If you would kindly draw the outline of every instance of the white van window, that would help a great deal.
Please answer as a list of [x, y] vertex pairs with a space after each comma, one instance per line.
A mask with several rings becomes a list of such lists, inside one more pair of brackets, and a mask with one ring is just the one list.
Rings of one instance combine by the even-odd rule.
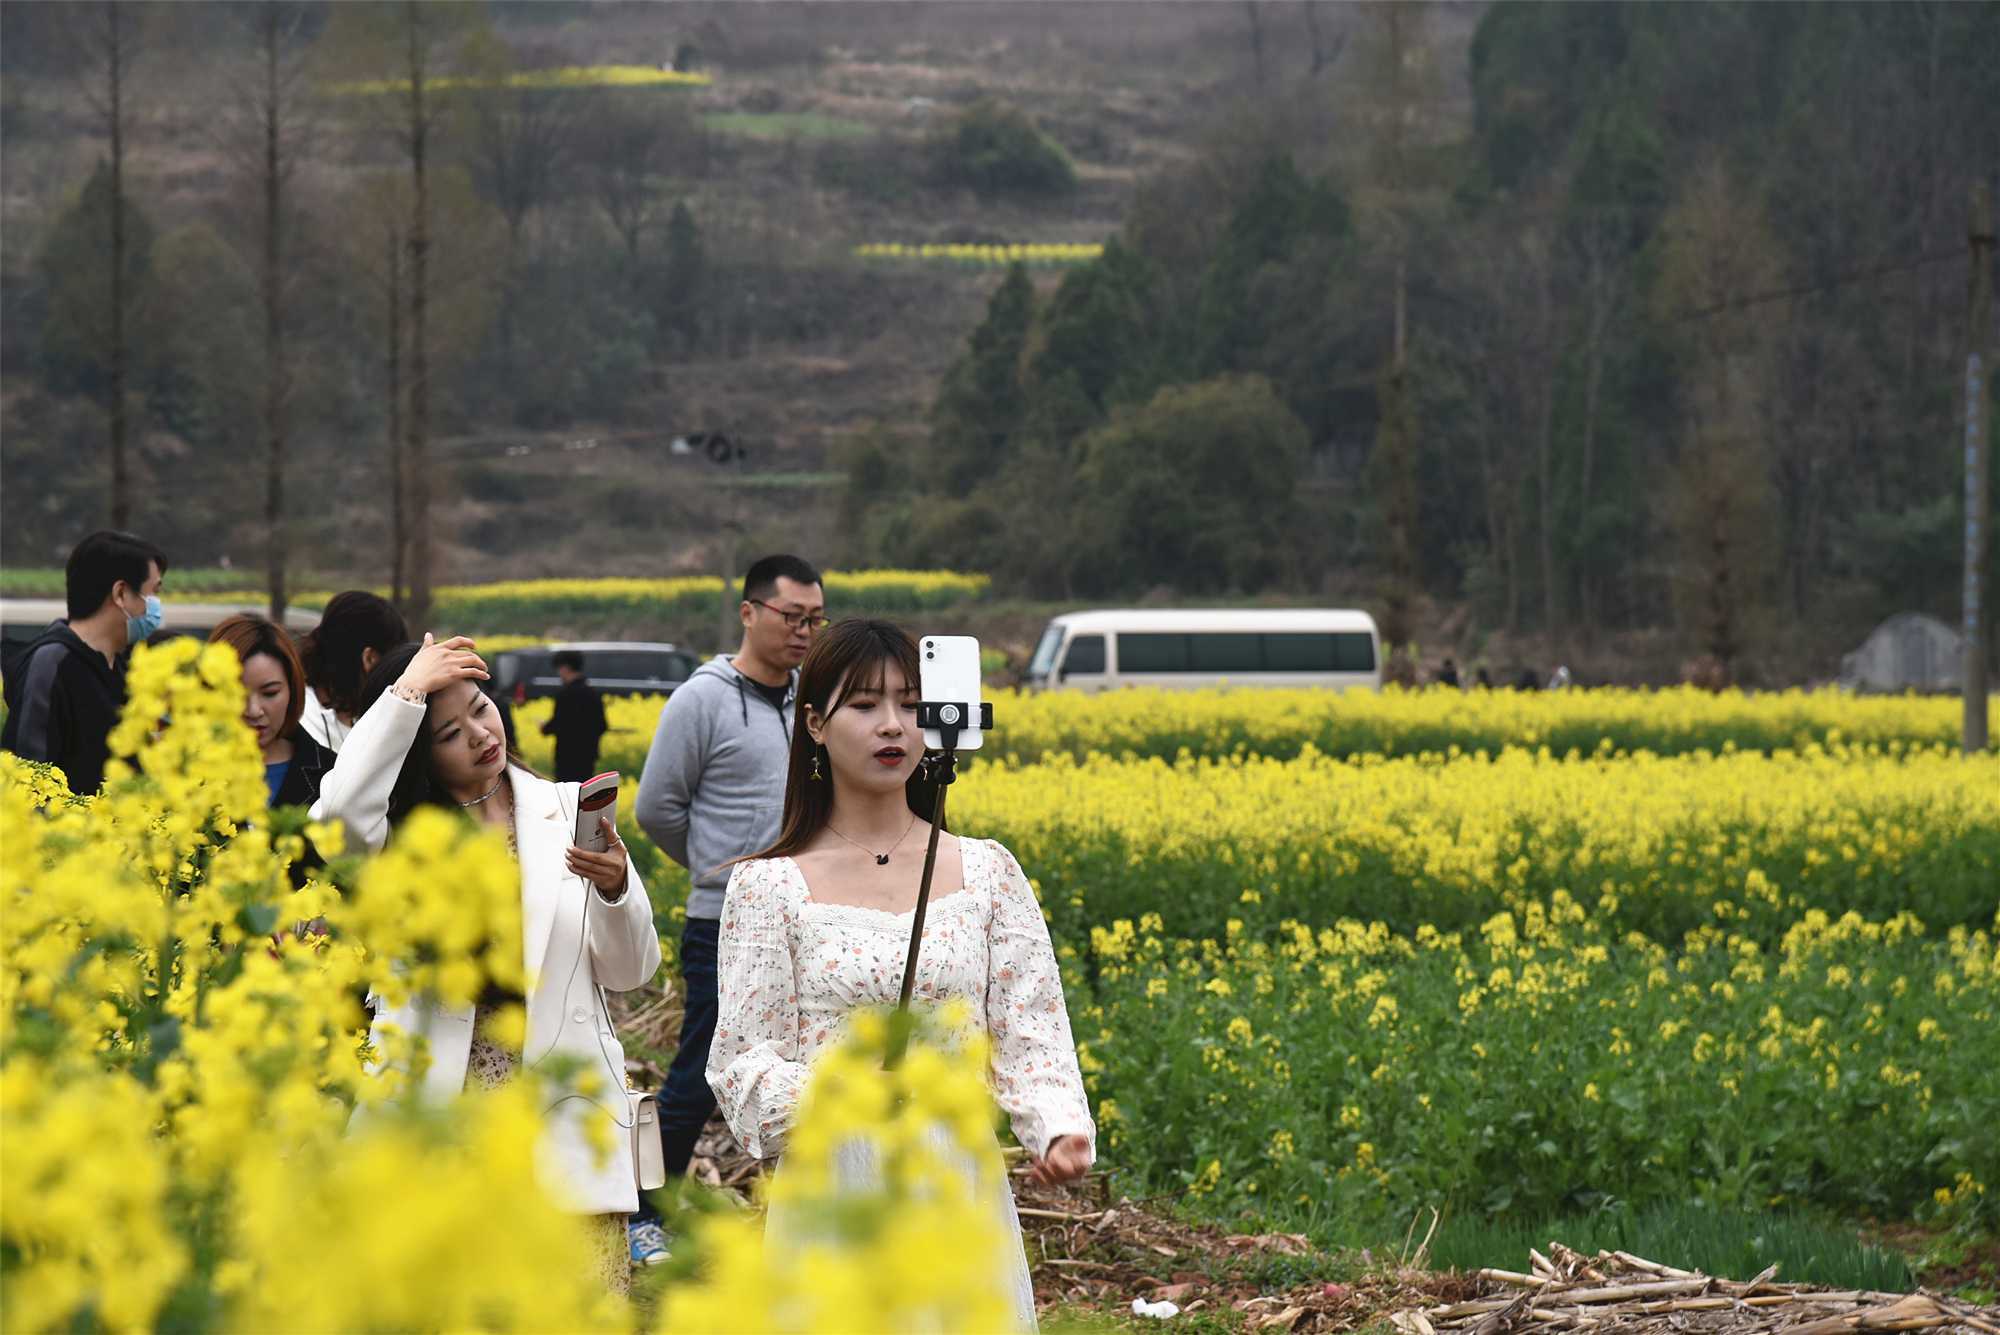
[[1123, 632], [1117, 637], [1120, 674], [1158, 674], [1191, 673], [1224, 676], [1269, 672], [1292, 673], [1369, 672], [1375, 668], [1372, 638], [1363, 632], [1195, 632], [1191, 633]]
[[1079, 635], [1071, 639], [1063, 663], [1064, 675], [1098, 675], [1104, 673], [1106, 666], [1105, 643], [1103, 635]]
[[1263, 636], [1267, 670], [1283, 672], [1372, 672], [1376, 666], [1372, 636], [1364, 632], [1340, 632], [1336, 633], [1270, 633]]
[[1185, 672], [1189, 670], [1188, 635], [1177, 633], [1121, 632], [1118, 637], [1120, 674]]
[[1053, 668], [1064, 637], [1065, 628], [1060, 622], [1052, 622], [1045, 630], [1033, 655], [1026, 675], [1031, 678], [1045, 678]]
[[1266, 669], [1261, 644], [1262, 636], [1256, 633], [1198, 633], [1190, 636], [1189, 669], [1199, 673], [1221, 675], [1259, 672]]

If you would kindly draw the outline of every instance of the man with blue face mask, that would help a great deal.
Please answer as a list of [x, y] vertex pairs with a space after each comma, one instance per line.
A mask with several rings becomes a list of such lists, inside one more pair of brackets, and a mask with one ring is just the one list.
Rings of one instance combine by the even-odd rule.
[[4, 685], [8, 713], [0, 746], [26, 759], [49, 762], [62, 770], [73, 793], [91, 794], [101, 786], [108, 754], [107, 735], [116, 724], [126, 696], [124, 678], [129, 648], [158, 630], [162, 618], [160, 587], [168, 561], [156, 546], [131, 534], [106, 530], [88, 535], [71, 553], [66, 566], [67, 620], [57, 620], [11, 662]]

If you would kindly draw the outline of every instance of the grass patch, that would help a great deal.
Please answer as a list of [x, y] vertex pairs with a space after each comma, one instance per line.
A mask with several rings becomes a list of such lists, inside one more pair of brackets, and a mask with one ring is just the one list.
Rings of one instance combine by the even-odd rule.
[[835, 140], [864, 138], [872, 133], [871, 127], [859, 121], [807, 112], [784, 113], [716, 112], [702, 115], [703, 123], [712, 131], [751, 138], [772, 140], [789, 138]]
[[1906, 1261], [1891, 1250], [1862, 1242], [1855, 1232], [1795, 1214], [1723, 1211], [1681, 1201], [1637, 1211], [1618, 1208], [1523, 1225], [1463, 1217], [1444, 1223], [1433, 1243], [1433, 1264], [1468, 1271], [1488, 1266], [1525, 1271], [1530, 1247], [1545, 1247], [1553, 1239], [1580, 1251], [1622, 1250], [1665, 1264], [1726, 1278], [1747, 1279], [1776, 1262], [1779, 1281], [1882, 1291], [1907, 1291], [1916, 1283]]
[[[165, 576], [165, 597], [198, 602], [194, 595], [207, 593], [235, 593], [261, 588], [264, 578], [262, 568], [244, 567], [231, 569], [170, 567]], [[65, 593], [65, 577], [62, 568], [24, 567], [0, 567], [0, 596], [11, 598], [62, 598]], [[317, 577], [305, 572], [291, 571], [286, 575], [288, 584], [296, 591], [317, 584]]]
[[836, 487], [845, 483], [847, 474], [836, 471], [795, 471], [755, 474], [727, 475], [714, 479], [710, 485], [733, 490], [776, 490]]

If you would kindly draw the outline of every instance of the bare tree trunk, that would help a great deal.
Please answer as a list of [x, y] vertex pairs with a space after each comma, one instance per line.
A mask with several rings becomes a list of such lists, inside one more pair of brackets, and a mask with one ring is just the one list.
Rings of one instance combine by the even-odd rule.
[[[1593, 498], [1595, 449], [1606, 343], [1614, 300], [1605, 273], [1599, 238], [1593, 237], [1590, 255], [1590, 279], [1591, 305], [1587, 362], [1578, 506], [1577, 511], [1580, 525], [1589, 525]], [[1596, 606], [1593, 572], [1586, 560], [1578, 572], [1579, 609], [1586, 642], [1594, 638]]]
[[[1590, 524], [1591, 490], [1591, 458], [1594, 447], [1597, 408], [1601, 377], [1601, 359], [1593, 354], [1587, 374], [1584, 431], [1584, 460], [1578, 508], [1581, 524]], [[1590, 556], [1586, 554], [1576, 572], [1579, 614], [1585, 644], [1594, 642], [1598, 609], [1596, 597], [1596, 582]]]
[[280, 17], [276, 4], [268, 0], [262, 13], [265, 65], [264, 142], [264, 220], [263, 295], [266, 344], [265, 425], [268, 444], [265, 517], [270, 616], [281, 624], [287, 605], [286, 576], [287, 550], [284, 516], [284, 462], [287, 428], [288, 375], [282, 292], [283, 165], [281, 158], [282, 106], [279, 87]]
[[428, 132], [425, 104], [425, 66], [419, 0], [406, 0], [409, 49], [411, 130], [410, 153], [414, 198], [409, 245], [411, 265], [411, 363], [408, 438], [409, 496], [412, 514], [410, 586], [408, 612], [413, 628], [425, 628], [431, 613], [433, 560], [428, 459], [429, 401], [428, 314], [428, 189], [426, 156]]
[[1542, 343], [1541, 390], [1538, 401], [1536, 426], [1539, 554], [1544, 596], [1544, 633], [1553, 639], [1560, 631], [1559, 616], [1560, 598], [1556, 580], [1553, 540], [1555, 513], [1553, 494], [1553, 431], [1557, 351], [1552, 308], [1553, 256], [1544, 255], [1538, 286], [1538, 322]]
[[1308, 32], [1311, 55], [1311, 63], [1309, 69], [1309, 77], [1317, 76], [1325, 64], [1317, 12], [1312, 0], [1303, 0], [1302, 7]]
[[1708, 583], [1709, 603], [1709, 649], [1733, 679], [1736, 641], [1730, 565], [1732, 556], [1728, 532], [1728, 498], [1718, 490], [1712, 503], [1710, 537], [1711, 569]]
[[1258, 0], [1245, 0], [1245, 9], [1249, 22], [1251, 43], [1256, 81], [1261, 89], [1265, 83], [1264, 37]]
[[402, 252], [405, 238], [393, 223], [387, 231], [387, 350], [386, 361], [391, 500], [391, 553], [392, 561], [391, 602], [402, 607], [407, 586], [408, 533], [405, 488], [407, 470], [404, 460], [402, 358]]
[[1501, 501], [1501, 483], [1494, 453], [1490, 421], [1483, 415], [1476, 435], [1483, 486], [1482, 491], [1486, 513], [1489, 555], [1501, 570], [1506, 582], [1506, 628], [1511, 635], [1518, 629], [1518, 585], [1511, 549], [1511, 527]]
[[109, 421], [111, 456], [111, 527], [123, 530], [130, 526], [131, 506], [127, 440], [125, 311], [127, 302], [125, 212], [122, 176], [124, 140], [122, 119], [124, 60], [119, 4], [114, 0], [106, 0], [107, 23], [106, 53], [111, 193], [111, 263], [110, 294]]

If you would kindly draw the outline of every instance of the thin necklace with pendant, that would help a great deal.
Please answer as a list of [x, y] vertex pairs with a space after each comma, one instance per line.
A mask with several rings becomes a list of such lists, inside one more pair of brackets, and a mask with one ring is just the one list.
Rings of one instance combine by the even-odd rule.
[[916, 823], [917, 817], [913, 812], [909, 824], [903, 833], [888, 851], [877, 853], [845, 835], [828, 822], [826, 828], [849, 844], [870, 854], [878, 866], [889, 864], [890, 856], [908, 836]]

